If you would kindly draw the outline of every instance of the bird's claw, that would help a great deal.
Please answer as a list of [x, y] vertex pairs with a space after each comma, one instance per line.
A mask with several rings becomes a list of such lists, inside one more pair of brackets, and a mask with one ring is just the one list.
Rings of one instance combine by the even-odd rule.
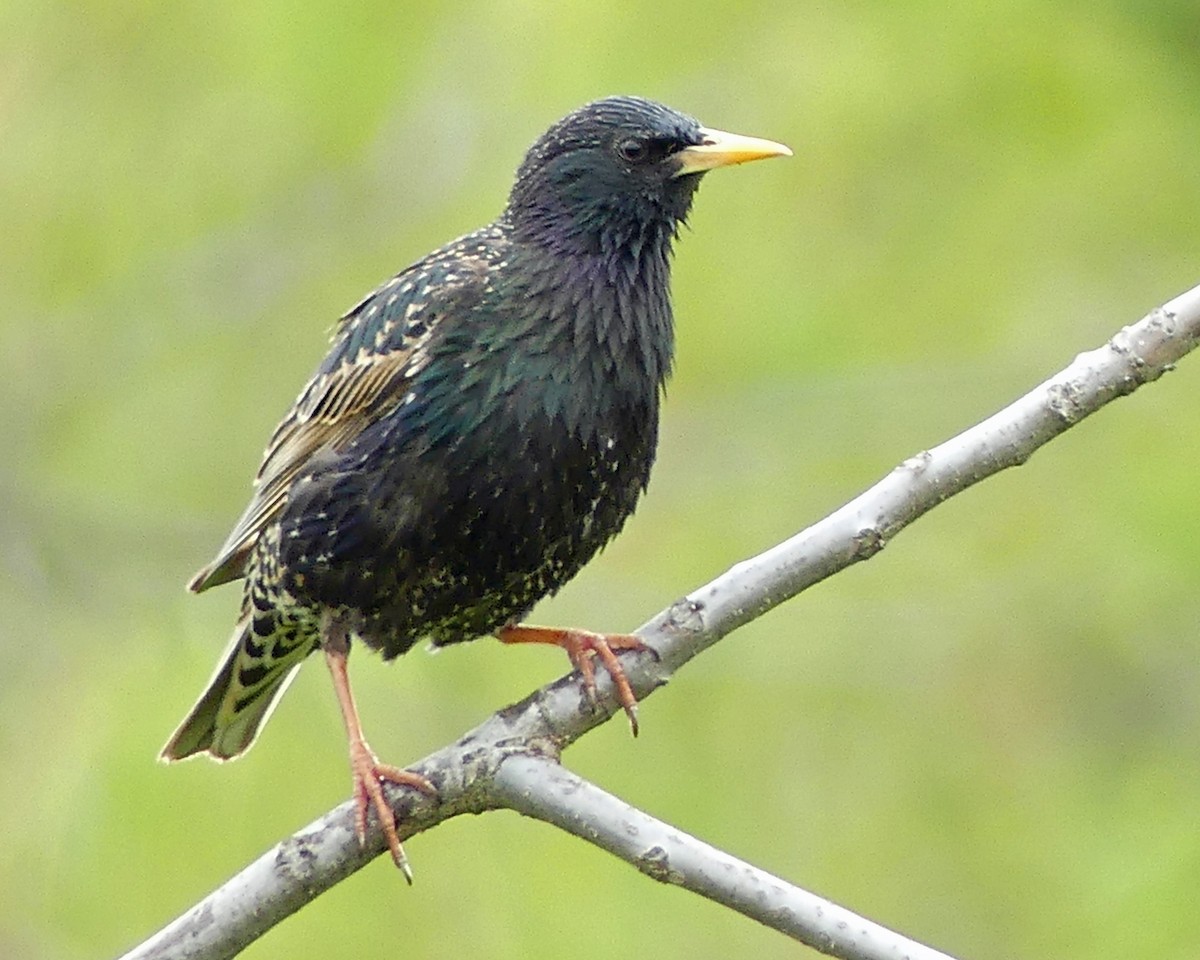
[[658, 654], [638, 637], [631, 634], [603, 634], [579, 629], [510, 624], [496, 631], [496, 637], [506, 644], [525, 643], [553, 644], [565, 650], [574, 668], [580, 672], [586, 696], [594, 708], [597, 704], [595, 674], [595, 659], [599, 660], [612, 679], [617, 699], [627, 716], [634, 736], [638, 735], [637, 701], [624, 670], [613, 650], [629, 650], [648, 652], [658, 659]]
[[432, 783], [422, 775], [390, 765], [380, 763], [365, 742], [361, 740], [351, 745], [351, 760], [354, 782], [354, 794], [356, 805], [355, 830], [360, 846], [365, 846], [370, 807], [374, 808], [394, 863], [400, 869], [408, 883], [412, 884], [412, 872], [399, 838], [395, 813], [384, 794], [383, 782], [415, 788], [426, 795], [435, 796], [437, 792]]
[[611, 678], [617, 699], [627, 716], [633, 737], [638, 735], [637, 701], [621, 663], [614, 650], [649, 650], [646, 644], [634, 635], [618, 634], [608, 635], [579, 630], [566, 630], [563, 644], [572, 663], [580, 672], [586, 695], [594, 708], [597, 703], [595, 673], [595, 660], [599, 661]]

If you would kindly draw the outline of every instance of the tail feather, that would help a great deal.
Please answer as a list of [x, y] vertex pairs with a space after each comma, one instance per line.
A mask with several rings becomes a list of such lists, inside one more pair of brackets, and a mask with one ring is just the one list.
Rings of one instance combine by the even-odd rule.
[[161, 751], [160, 759], [170, 762], [204, 752], [218, 760], [233, 759], [250, 748], [302, 662], [316, 645], [299, 643], [293, 631], [272, 635], [263, 641], [252, 628], [252, 617], [248, 614], [238, 622], [230, 642], [203, 694]]

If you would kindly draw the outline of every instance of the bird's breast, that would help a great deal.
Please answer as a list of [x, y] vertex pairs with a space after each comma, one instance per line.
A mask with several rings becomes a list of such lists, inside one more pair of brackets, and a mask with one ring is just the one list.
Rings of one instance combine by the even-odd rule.
[[[401, 405], [366, 431], [329, 475], [310, 482], [288, 510], [297, 533], [289, 568], [303, 573], [309, 599], [357, 611], [357, 633], [388, 656], [397, 656], [423, 635], [442, 645], [494, 631], [558, 590], [622, 528], [645, 490], [655, 455], [661, 382], [670, 363], [669, 314], [626, 295], [623, 300], [565, 297], [563, 309], [525, 309], [511, 313], [485, 300], [470, 314], [440, 330]], [[647, 324], [665, 326], [668, 335], [643, 336]]]

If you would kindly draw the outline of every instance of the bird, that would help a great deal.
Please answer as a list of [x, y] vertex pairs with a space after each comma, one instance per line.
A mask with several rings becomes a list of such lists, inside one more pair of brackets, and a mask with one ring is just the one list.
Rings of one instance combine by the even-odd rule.
[[320, 649], [329, 668], [348, 738], [358, 841], [365, 845], [370, 811], [374, 810], [393, 860], [411, 884], [412, 876], [383, 787], [388, 782], [436, 796], [434, 784], [418, 773], [381, 763], [365, 740], [346, 668], [352, 642], [392, 660], [423, 639], [437, 647], [491, 635], [507, 643], [550, 643], [564, 648], [595, 703], [595, 660], [607, 672], [636, 736], [638, 706], [617, 654], [648, 649], [635, 635], [527, 625], [522, 620], [538, 601], [558, 591], [624, 526], [646, 488], [656, 450], [661, 398], [673, 364], [674, 326], [669, 284], [672, 249], [706, 171], [792, 152], [781, 143], [717, 131], [674, 109], [636, 96], [613, 96], [587, 103], [555, 123], [533, 144], [518, 167], [506, 206], [493, 222], [434, 251], [393, 276], [345, 313], [334, 328], [329, 351], [269, 439], [246, 509], [215, 556], [188, 584], [193, 593], [242, 579], [242, 601], [234, 632], [205, 691], [160, 752], [166, 762], [204, 754], [221, 761], [247, 751], [303, 661]]

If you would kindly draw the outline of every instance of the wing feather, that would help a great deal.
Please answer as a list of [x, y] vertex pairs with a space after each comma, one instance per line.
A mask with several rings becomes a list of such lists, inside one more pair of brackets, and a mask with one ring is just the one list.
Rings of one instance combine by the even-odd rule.
[[323, 449], [340, 454], [367, 426], [394, 410], [403, 399], [414, 350], [410, 348], [381, 355], [358, 357], [314, 378], [288, 416], [280, 423], [269, 442], [256, 480], [253, 498], [214, 559], [190, 580], [189, 589], [196, 592], [238, 578], [260, 533], [279, 515], [286, 503], [292, 483]]
[[503, 257], [506, 239], [501, 228], [494, 225], [448, 245], [392, 278], [344, 315], [335, 329], [331, 351], [269, 440], [255, 483], [253, 497], [214, 560], [199, 571], [187, 586], [196, 592], [239, 578], [259, 536], [284, 510], [292, 484], [318, 456], [342, 453], [362, 431], [400, 406], [427, 359], [426, 349], [442, 317], [469, 309], [488, 289], [488, 269]]

